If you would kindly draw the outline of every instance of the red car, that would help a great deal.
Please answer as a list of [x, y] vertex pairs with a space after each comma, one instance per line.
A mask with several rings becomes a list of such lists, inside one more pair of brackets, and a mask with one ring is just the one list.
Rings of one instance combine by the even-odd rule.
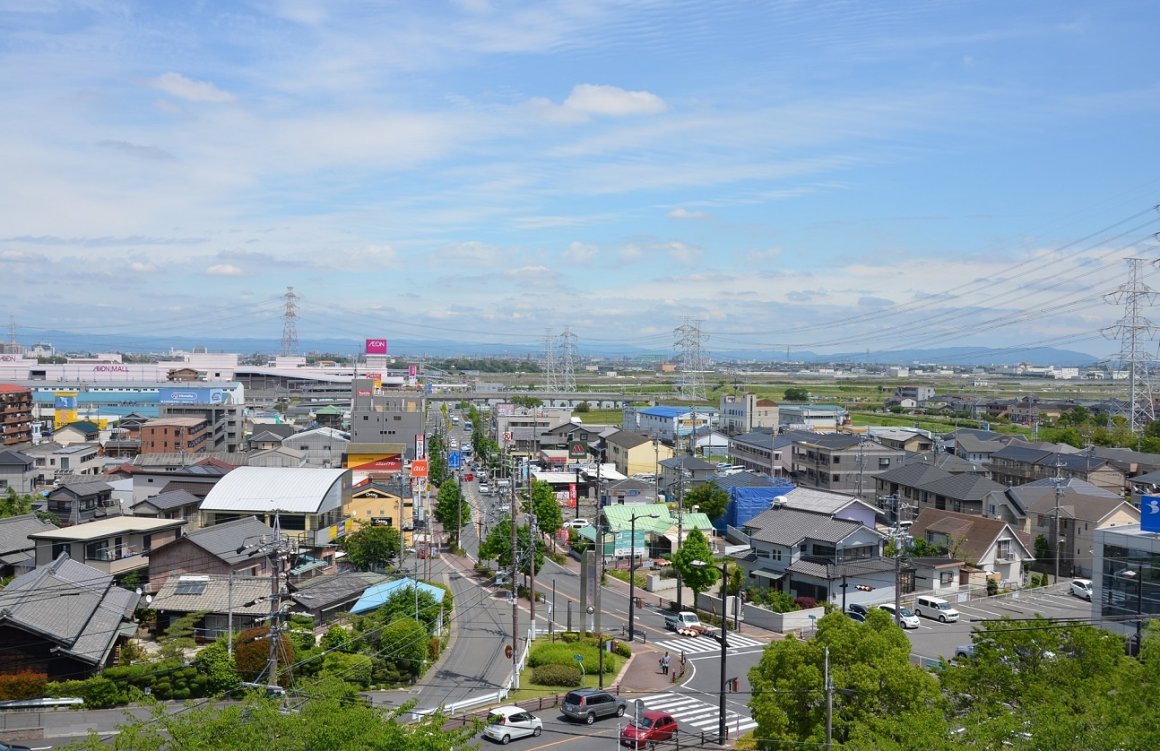
[[671, 740], [678, 733], [678, 726], [676, 720], [667, 712], [653, 710], [644, 712], [639, 718], [625, 727], [622, 731], [620, 737], [620, 744], [635, 749], [643, 748], [647, 743], [654, 746], [658, 742]]

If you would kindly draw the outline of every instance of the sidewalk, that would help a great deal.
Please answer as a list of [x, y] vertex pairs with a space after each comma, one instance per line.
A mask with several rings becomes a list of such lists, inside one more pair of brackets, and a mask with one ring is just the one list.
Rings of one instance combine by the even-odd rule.
[[665, 651], [640, 642], [633, 645], [633, 655], [617, 679], [620, 694], [632, 699], [637, 695], [659, 693], [671, 690], [674, 686], [673, 678], [680, 666], [674, 658], [669, 675], [661, 674], [659, 667], [659, 658]]

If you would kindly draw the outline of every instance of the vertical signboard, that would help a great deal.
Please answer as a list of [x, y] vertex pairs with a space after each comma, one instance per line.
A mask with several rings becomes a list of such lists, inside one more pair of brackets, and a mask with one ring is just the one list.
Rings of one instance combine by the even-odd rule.
[[425, 436], [422, 434], [417, 434], [415, 438], [415, 458], [421, 459], [426, 458], [425, 443]]
[[417, 378], [418, 368], [418, 364], [414, 363], [410, 363], [408, 366], [408, 377], [412, 379]]
[[1160, 533], [1160, 496], [1150, 495], [1146, 495], [1141, 497], [1141, 530], [1149, 532]]
[[576, 508], [577, 502], [577, 487], [576, 483], [570, 483], [568, 489], [569, 508]]
[[77, 422], [78, 418], [77, 409], [77, 401], [78, 393], [75, 391], [58, 391], [54, 393], [54, 427], [58, 429], [66, 425]]
[[365, 353], [375, 355], [386, 355], [388, 352], [388, 344], [386, 338], [367, 338], [365, 341]]
[[425, 459], [414, 459], [411, 464], [410, 473], [412, 478], [428, 478], [428, 461]]

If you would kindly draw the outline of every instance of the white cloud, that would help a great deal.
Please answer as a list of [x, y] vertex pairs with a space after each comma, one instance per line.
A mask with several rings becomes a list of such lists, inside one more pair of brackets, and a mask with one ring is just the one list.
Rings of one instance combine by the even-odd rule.
[[744, 259], [750, 263], [761, 263], [774, 260], [782, 255], [784, 249], [780, 247], [772, 247], [770, 248], [750, 251], [744, 255]]
[[668, 214], [669, 218], [676, 219], [704, 219], [708, 218], [712, 215], [707, 212], [699, 210], [693, 210], [680, 207], [670, 211]]
[[128, 270], [139, 273], [153, 273], [157, 270], [155, 264], [144, 262], [131, 262], [128, 266]]
[[206, 274], [213, 276], [222, 276], [233, 277], [245, 275], [242, 269], [231, 264], [216, 264], [206, 268]]
[[545, 266], [539, 265], [534, 266], [526, 266], [510, 269], [504, 272], [507, 277], [521, 280], [536, 281], [543, 283], [554, 282], [558, 276], [557, 272]]
[[562, 104], [565, 108], [590, 114], [616, 117], [659, 114], [666, 111], [668, 107], [664, 100], [654, 94], [644, 91], [628, 91], [618, 87], [604, 85], [580, 84], [574, 87], [570, 95]]
[[150, 85], [175, 97], [189, 101], [196, 102], [225, 103], [236, 101], [236, 97], [232, 94], [217, 87], [212, 83], [191, 79], [177, 73], [169, 72], [151, 80]]
[[576, 241], [572, 241], [566, 250], [563, 257], [566, 262], [574, 264], [586, 264], [594, 260], [599, 251], [597, 246]]

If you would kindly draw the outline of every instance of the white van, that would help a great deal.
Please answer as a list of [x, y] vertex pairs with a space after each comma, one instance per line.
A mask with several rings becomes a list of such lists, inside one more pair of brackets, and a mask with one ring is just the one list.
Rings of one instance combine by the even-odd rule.
[[937, 597], [924, 595], [917, 598], [914, 612], [919, 616], [938, 620], [943, 623], [956, 622], [960, 619], [960, 613], [952, 607], [947, 600]]

